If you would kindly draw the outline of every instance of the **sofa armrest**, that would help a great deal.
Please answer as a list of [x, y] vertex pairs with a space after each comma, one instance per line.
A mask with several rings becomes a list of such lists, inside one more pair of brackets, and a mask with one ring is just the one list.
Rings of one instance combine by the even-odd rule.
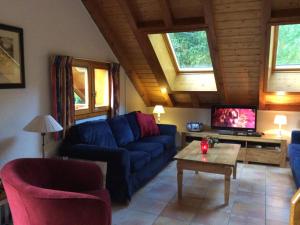
[[164, 135], [168, 135], [175, 136], [177, 132], [177, 129], [176, 125], [162, 124], [158, 124], [159, 130], [160, 130], [160, 134]]
[[116, 201], [121, 201], [123, 202], [130, 198], [130, 190], [128, 189], [130, 181], [130, 159], [128, 150], [123, 148], [109, 149], [111, 148], [102, 148], [98, 146], [93, 145], [81, 144], [76, 144], [68, 149], [68, 157], [74, 158], [95, 161], [103, 161], [107, 162], [106, 185], [107, 188], [110, 192], [112, 199]]
[[291, 143], [294, 144], [300, 144], [300, 131], [298, 130], [296, 131], [295, 129], [293, 132], [292, 130], [292, 134]]

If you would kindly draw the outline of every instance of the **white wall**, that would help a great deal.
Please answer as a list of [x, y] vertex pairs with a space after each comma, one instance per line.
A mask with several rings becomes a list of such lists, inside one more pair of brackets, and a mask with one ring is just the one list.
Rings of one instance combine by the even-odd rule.
[[[274, 117], [278, 114], [282, 114], [287, 116], [287, 125], [282, 126], [283, 134], [287, 140], [290, 140], [291, 131], [293, 130], [300, 129], [300, 112], [273, 111], [266, 111], [258, 110], [257, 121], [257, 130], [264, 133], [269, 134], [276, 134], [279, 126], [274, 124]], [[179, 131], [184, 131], [187, 122], [192, 121], [198, 121], [203, 123], [207, 126], [210, 126], [211, 113], [210, 109], [204, 109], [182, 108], [169, 108], [165, 108], [166, 113], [161, 115], [161, 123], [165, 123], [176, 124]], [[148, 113], [152, 113], [153, 109], [151, 106], [147, 108]]]
[[[80, 0], [28, 0], [24, 1], [16, 0], [1, 0], [0, 7], [0, 23], [24, 28], [25, 67], [26, 85], [26, 89], [0, 89], [0, 169], [4, 163], [12, 159], [22, 157], [40, 157], [40, 151], [41, 141], [40, 135], [23, 131], [22, 128], [35, 116], [41, 114], [49, 114], [51, 110], [50, 97], [49, 66], [49, 56], [52, 54], [60, 54], [102, 61], [117, 61], [108, 45], [85, 9]], [[123, 68], [121, 71], [121, 112], [125, 112], [125, 90], [129, 98], [126, 97], [130, 110], [135, 108], [131, 100], [137, 102], [136, 107], [144, 107], [132, 86], [125, 76]], [[53, 154], [56, 144], [48, 140], [48, 154]], [[130, 88], [124, 89], [125, 80]]]

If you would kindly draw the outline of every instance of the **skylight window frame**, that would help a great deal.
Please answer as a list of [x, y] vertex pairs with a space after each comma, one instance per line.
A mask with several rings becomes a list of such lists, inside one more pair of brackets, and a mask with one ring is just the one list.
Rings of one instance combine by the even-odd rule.
[[[272, 48], [271, 62], [271, 69], [272, 73], [281, 72], [300, 72], [300, 65], [295, 67], [288, 66], [286, 67], [276, 67], [277, 53], [279, 37], [279, 26], [286, 25], [294, 25], [292, 24], [277, 24], [271, 26], [271, 33], [273, 32], [273, 37], [272, 39], [272, 35], [270, 35], [270, 48]], [[300, 23], [296, 23], [294, 24], [299, 24], [300, 26]]]
[[189, 68], [183, 69], [182, 70], [179, 66], [179, 63], [177, 59], [176, 55], [168, 35], [168, 33], [164, 33], [163, 36], [164, 41], [167, 48], [172, 62], [177, 74], [180, 75], [184, 74], [185, 75], [190, 74], [209, 73], [214, 73], [213, 59], [213, 55], [211, 51], [210, 44], [208, 36], [208, 33], [206, 29], [202, 30], [190, 31], [191, 32], [206, 32], [207, 41], [209, 53], [212, 64], [211, 69], [202, 68], [204, 69], [195, 68], [187, 69]]

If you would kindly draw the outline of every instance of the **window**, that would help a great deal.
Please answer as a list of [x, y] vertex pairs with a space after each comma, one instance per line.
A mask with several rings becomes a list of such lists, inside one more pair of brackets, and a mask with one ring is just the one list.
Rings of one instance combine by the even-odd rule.
[[81, 60], [75, 59], [72, 66], [73, 78], [74, 97], [75, 105], [75, 111], [76, 119], [81, 119], [101, 115], [106, 113], [109, 107], [110, 97], [109, 87], [108, 64], [96, 62], [85, 60]]
[[271, 32], [271, 45], [272, 69], [274, 71], [280, 71], [278, 70], [285, 71], [285, 70], [292, 71], [300, 71], [300, 24], [293, 24], [291, 25], [283, 25], [273, 26]]
[[166, 36], [167, 44], [169, 47], [175, 65], [179, 73], [182, 72], [212, 72], [213, 70], [211, 58], [207, 38], [206, 31], [198, 31], [194, 32], [189, 32], [167, 33]]

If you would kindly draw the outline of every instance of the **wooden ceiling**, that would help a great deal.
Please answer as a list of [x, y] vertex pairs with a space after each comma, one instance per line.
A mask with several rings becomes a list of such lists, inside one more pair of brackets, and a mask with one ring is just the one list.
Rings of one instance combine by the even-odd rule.
[[[300, 7], [299, 0], [162, 0], [82, 0], [85, 6], [121, 64], [147, 106], [158, 104], [174, 107], [208, 107], [215, 103], [232, 104], [259, 105], [263, 108], [273, 109], [270, 106], [266, 107], [265, 100], [266, 96], [275, 94], [266, 92], [264, 86], [264, 71], [266, 36], [266, 25], [271, 19], [275, 20], [282, 17], [289, 17], [292, 11], [295, 18]], [[207, 29], [208, 33], [210, 51], [211, 51], [218, 92], [193, 92], [189, 91], [181, 92], [172, 91], [147, 35], [153, 33], [200, 30]], [[160, 88], [166, 88], [167, 93], [162, 93]]]

